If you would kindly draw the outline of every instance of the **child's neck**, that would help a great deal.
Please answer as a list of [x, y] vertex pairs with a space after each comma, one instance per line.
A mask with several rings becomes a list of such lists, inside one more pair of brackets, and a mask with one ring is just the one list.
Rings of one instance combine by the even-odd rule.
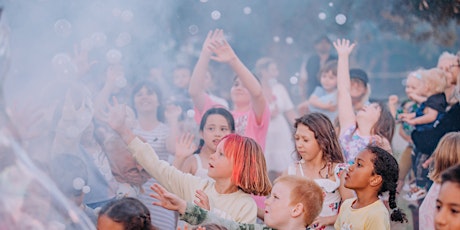
[[238, 191], [238, 187], [230, 181], [230, 178], [226, 178], [228, 179], [215, 179], [215, 186], [214, 184], [217, 193], [222, 194], [230, 194]]
[[379, 199], [378, 196], [377, 192], [374, 190], [366, 189], [362, 189], [364, 190], [355, 190], [357, 197], [357, 198], [353, 204], [352, 203], [352, 208], [357, 209], [365, 207], [373, 203]]

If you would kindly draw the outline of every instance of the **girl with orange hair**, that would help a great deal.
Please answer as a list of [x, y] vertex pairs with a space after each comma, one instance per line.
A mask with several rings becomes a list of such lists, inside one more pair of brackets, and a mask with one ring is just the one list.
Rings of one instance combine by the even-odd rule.
[[125, 105], [120, 105], [114, 100], [115, 105], [110, 107], [110, 113], [108, 121], [111, 127], [116, 130], [127, 144], [129, 150], [141, 166], [153, 177], [168, 190], [185, 200], [192, 202], [195, 198], [199, 199], [194, 203], [199, 203], [203, 201], [202, 195], [207, 194], [210, 211], [221, 217], [244, 223], [255, 223], [257, 214], [257, 207], [251, 195], [266, 196], [271, 192], [271, 184], [267, 174], [266, 164], [262, 149], [253, 139], [235, 134], [230, 134], [224, 137], [218, 145], [215, 152], [210, 156], [208, 176], [214, 180], [205, 179], [182, 172], [165, 161], [159, 160], [158, 156], [152, 147], [135, 136], [129, 128], [124, 125]]

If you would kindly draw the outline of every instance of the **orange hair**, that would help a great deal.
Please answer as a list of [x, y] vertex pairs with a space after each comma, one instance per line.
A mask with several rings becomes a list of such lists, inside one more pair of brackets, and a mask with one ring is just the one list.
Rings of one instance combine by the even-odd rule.
[[233, 163], [233, 170], [231, 178], [231, 182], [247, 193], [266, 196], [270, 193], [272, 187], [268, 177], [265, 158], [262, 150], [259, 144], [251, 138], [238, 135], [239, 134], [229, 134], [222, 139], [224, 142], [223, 150], [225, 155]]

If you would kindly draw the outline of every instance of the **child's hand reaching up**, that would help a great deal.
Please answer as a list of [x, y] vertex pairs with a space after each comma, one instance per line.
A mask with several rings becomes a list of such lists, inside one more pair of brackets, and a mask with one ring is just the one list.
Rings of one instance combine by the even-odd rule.
[[239, 58], [237, 57], [236, 53], [233, 50], [232, 48], [225, 39], [224, 35], [223, 30], [218, 30], [217, 34], [210, 38], [210, 43], [208, 47], [215, 55], [216, 56], [211, 56], [211, 59], [219, 62], [228, 63]]
[[156, 199], [160, 201], [152, 203], [153, 204], [173, 211], [177, 211], [181, 214], [184, 214], [186, 209], [186, 201], [180, 198], [176, 195], [168, 191], [163, 187], [160, 185], [155, 183], [155, 184], [151, 186], [151, 189], [157, 194], [150, 194], [151, 197]]
[[209, 199], [206, 193], [203, 192], [205, 191], [200, 190], [196, 190], [196, 192], [195, 197], [199, 199], [194, 201], [194, 203], [200, 207], [204, 209], [209, 211], [210, 210]]
[[351, 43], [350, 45], [350, 41], [346, 39], [337, 39], [337, 41], [333, 43], [334, 46], [339, 56], [349, 56], [355, 46], [355, 43]]

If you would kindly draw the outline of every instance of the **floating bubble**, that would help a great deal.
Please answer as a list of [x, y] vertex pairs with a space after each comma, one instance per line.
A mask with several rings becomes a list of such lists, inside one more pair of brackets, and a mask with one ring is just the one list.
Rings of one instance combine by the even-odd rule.
[[329, 5], [331, 7], [335, 6], [334, 5], [333, 2], [329, 2], [328, 6]]
[[188, 29], [189, 29], [189, 33], [192, 35], [194, 35], [198, 33], [199, 29], [197, 25], [190, 25]]
[[221, 16], [221, 15], [220, 11], [216, 10], [214, 10], [211, 14], [212, 19], [215, 20], [219, 20]]
[[107, 62], [111, 64], [115, 64], [120, 63], [122, 58], [122, 54], [119, 50], [115, 49], [110, 49], [106, 54], [106, 58]]
[[127, 79], [123, 76], [118, 76], [115, 81], [115, 86], [120, 89], [124, 88], [127, 84]]
[[76, 67], [73, 62], [71, 57], [68, 54], [64, 53], [57, 53], [52, 59], [52, 65], [56, 75], [61, 77], [65, 77], [68, 78], [76, 75], [77, 70]]
[[243, 12], [245, 12], [243, 13], [247, 15], [251, 14], [252, 10], [251, 7], [244, 7]]
[[116, 46], [121, 47], [123, 47], [127, 45], [131, 42], [131, 36], [130, 34], [126, 32], [121, 32], [123, 33], [120, 33], [117, 37], [115, 42]]
[[84, 187], [82, 186], [85, 186], [85, 182], [82, 178], [78, 177], [74, 179], [73, 182], [73, 188], [76, 190], [80, 190]]
[[82, 50], [86, 50], [88, 51], [92, 49], [93, 47], [93, 43], [91, 39], [89, 38], [83, 38], [80, 43], [80, 47]]
[[93, 44], [96, 47], [100, 47], [105, 45], [107, 40], [107, 36], [104, 33], [100, 32], [95, 32], [91, 37]]
[[292, 78], [291, 76], [289, 80], [292, 85], [294, 85], [298, 83], [298, 77], [294, 76], [292, 76]]
[[343, 14], [337, 14], [335, 18], [336, 23], [340, 25], [341, 25], [345, 24], [347, 19], [345, 15]]
[[288, 43], [289, 45], [293, 43], [294, 41], [292, 37], [286, 37], [285, 41], [287, 45]]
[[190, 110], [187, 110], [186, 115], [187, 113], [187, 117], [192, 118], [194, 117], [195, 113], [196, 112], [192, 109], [188, 109]]
[[280, 37], [278, 36], [274, 36], [273, 39], [274, 42], [278, 43], [280, 41]]
[[134, 16], [133, 12], [130, 10], [124, 10], [121, 14], [121, 19], [126, 22], [128, 22], [132, 21], [132, 20]]
[[68, 20], [64, 19], [60, 19], [56, 21], [54, 25], [54, 29], [55, 31], [59, 36], [66, 37], [70, 35], [72, 30], [72, 26], [70, 22]]
[[117, 8], [113, 8], [112, 11], [112, 15], [115, 17], [120, 17], [122, 13], [121, 9]]
[[325, 20], [327, 16], [326, 13], [322, 12], [321, 11], [318, 15], [318, 18], [321, 20]]
[[208, 2], [208, 0], [200, 0], [200, 2], [204, 3]]

